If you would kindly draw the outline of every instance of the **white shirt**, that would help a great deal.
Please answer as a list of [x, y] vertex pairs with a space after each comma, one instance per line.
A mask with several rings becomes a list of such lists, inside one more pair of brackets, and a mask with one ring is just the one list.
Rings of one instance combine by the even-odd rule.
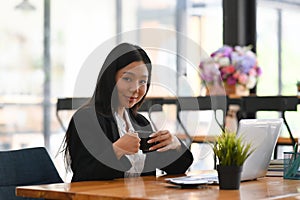
[[[141, 173], [144, 167], [145, 160], [146, 156], [147, 155], [143, 154], [142, 150], [140, 150], [136, 153], [131, 155], [125, 155], [129, 160], [131, 162], [132, 166], [127, 172], [126, 170], [124, 177], [133, 177], [140, 176]], [[124, 121], [122, 117], [116, 112], [115, 111], [114, 116], [116, 120], [119, 132], [120, 137], [124, 136], [127, 133], [126, 128], [126, 123], [127, 121], [129, 133], [130, 132], [134, 133], [134, 131], [135, 131], [129, 118], [129, 116], [127, 110], [125, 110], [124, 113], [124, 117], [126, 121]]]

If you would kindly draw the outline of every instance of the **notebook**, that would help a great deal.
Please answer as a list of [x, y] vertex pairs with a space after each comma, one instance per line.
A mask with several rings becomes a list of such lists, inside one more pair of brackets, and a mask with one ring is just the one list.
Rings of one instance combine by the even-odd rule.
[[264, 177], [266, 175], [268, 168], [276, 143], [281, 131], [283, 123], [283, 121], [280, 117], [280, 119], [246, 119], [240, 120], [239, 125], [238, 132], [238, 136], [242, 136], [246, 142], [251, 142], [255, 151], [248, 157], [243, 166], [243, 170], [241, 176], [241, 181], [256, 179], [260, 177]]
[[[242, 172], [241, 177], [241, 181], [253, 180], [265, 176], [267, 172], [268, 168], [277, 140], [282, 128], [283, 121], [280, 117], [280, 119], [243, 119], [239, 121], [239, 126], [238, 130], [237, 135], [243, 137], [243, 141], [247, 143], [251, 142], [252, 146], [255, 150], [247, 159], [244, 163]], [[208, 174], [204, 174], [167, 179], [168, 182], [179, 185], [184, 186], [192, 186], [204, 184], [216, 184], [218, 180], [217, 173], [210, 173]]]

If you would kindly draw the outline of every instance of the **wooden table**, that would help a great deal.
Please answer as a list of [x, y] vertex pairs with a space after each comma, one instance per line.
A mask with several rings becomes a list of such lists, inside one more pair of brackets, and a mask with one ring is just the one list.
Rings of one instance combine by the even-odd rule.
[[147, 176], [149, 177], [143, 177], [119, 179], [108, 181], [94, 181], [70, 183], [54, 184], [31, 186], [27, 186], [17, 187], [16, 192], [17, 196], [28, 197], [51, 199], [85, 200], [114, 199], [156, 199], [160, 200], [167, 199], [189, 200], [204, 199], [250, 199], [300, 199], [300, 180], [288, 180], [281, 177], [265, 177], [254, 181], [242, 182], [239, 190], [219, 190], [218, 185], [208, 185], [202, 188], [188, 189], [182, 189], [164, 182], [166, 177]]

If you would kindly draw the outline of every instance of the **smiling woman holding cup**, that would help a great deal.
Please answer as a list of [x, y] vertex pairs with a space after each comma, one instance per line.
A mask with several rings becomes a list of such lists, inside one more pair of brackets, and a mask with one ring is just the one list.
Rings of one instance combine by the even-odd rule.
[[[141, 47], [126, 43], [122, 43], [115, 47], [108, 55], [100, 71], [94, 93], [90, 101], [76, 112], [71, 119], [65, 138], [65, 158], [73, 173], [72, 181], [96, 180], [100, 180], [148, 175], [155, 175], [156, 169], [160, 169], [164, 171], [168, 174], [180, 174], [185, 173], [193, 161], [193, 157], [191, 153], [181, 141], [167, 130], [153, 131], [149, 121], [137, 112], [143, 101], [150, 87], [152, 64], [147, 54]], [[145, 142], [139, 143], [145, 139], [146, 138]]]

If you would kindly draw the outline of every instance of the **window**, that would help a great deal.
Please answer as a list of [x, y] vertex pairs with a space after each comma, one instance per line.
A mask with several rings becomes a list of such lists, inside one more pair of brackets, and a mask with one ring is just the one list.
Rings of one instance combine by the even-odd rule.
[[[299, 36], [300, 32], [296, 27], [300, 26], [299, 17], [300, 4], [296, 1], [274, 1], [258, 0], [257, 17], [257, 47], [258, 61], [263, 71], [262, 77], [260, 78], [257, 89], [257, 95], [297, 95], [297, 89], [296, 84], [300, 79], [300, 61], [298, 58], [298, 48], [297, 44], [300, 44], [300, 40]], [[297, 120], [300, 116], [300, 112], [287, 112], [286, 117], [294, 136], [299, 137], [300, 128]], [[259, 117], [278, 117], [278, 113], [267, 113], [259, 113]], [[285, 130], [282, 135], [288, 136]]]

